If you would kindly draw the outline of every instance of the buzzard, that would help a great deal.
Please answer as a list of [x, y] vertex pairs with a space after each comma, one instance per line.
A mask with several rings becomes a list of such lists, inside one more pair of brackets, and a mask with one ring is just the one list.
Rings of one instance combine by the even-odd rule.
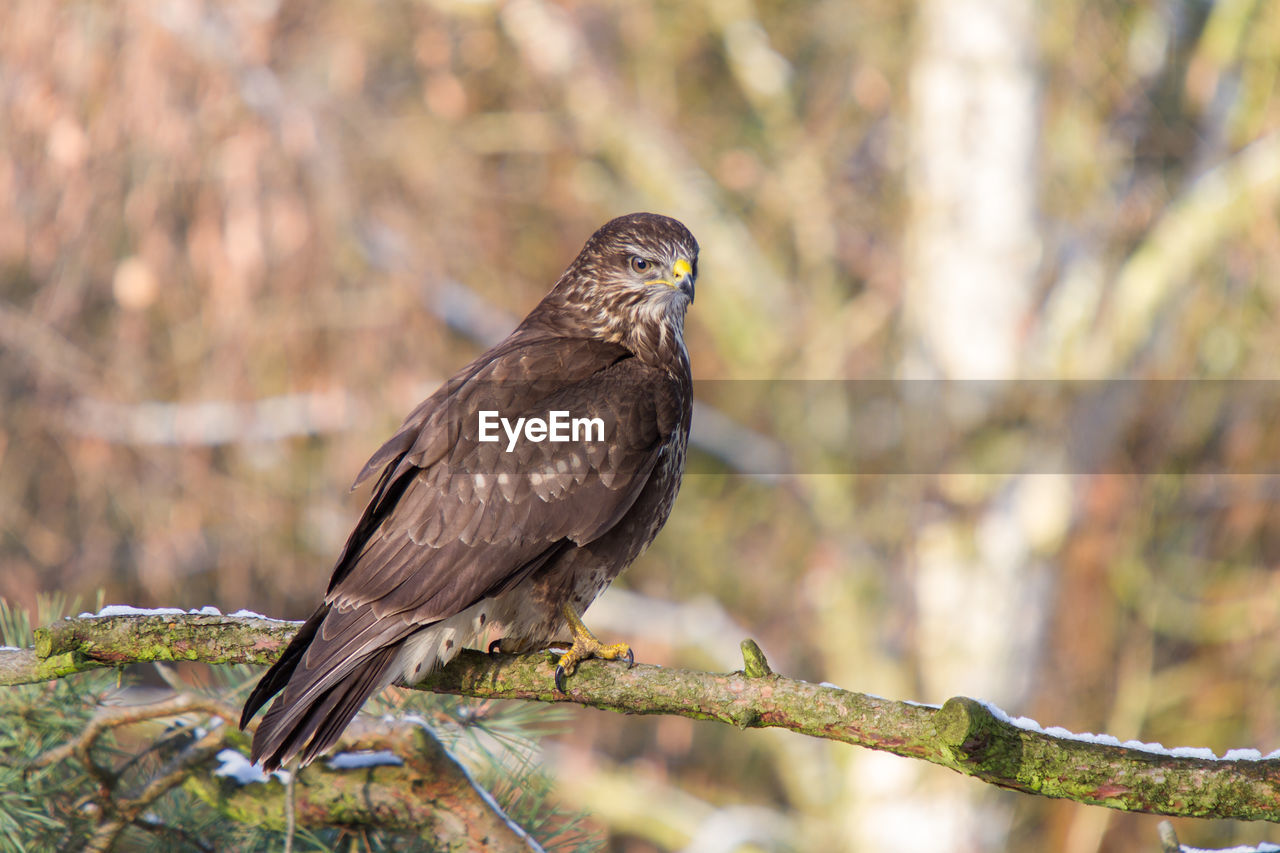
[[594, 233], [548, 294], [507, 338], [470, 363], [421, 404], [365, 465], [354, 486], [380, 471], [370, 500], [338, 558], [325, 598], [251, 694], [242, 713], [241, 728], [278, 692], [253, 738], [252, 759], [271, 770], [299, 754], [303, 766], [332, 745], [369, 697], [398, 678], [413, 684], [493, 628], [505, 653], [538, 650], [569, 632], [573, 642], [554, 672], [557, 690], [587, 657], [633, 660], [626, 644], [602, 646], [579, 617], [610, 582], [643, 552], [666, 521], [682, 479], [691, 412], [691, 373], [683, 332], [685, 312], [693, 300], [699, 245], [683, 224], [664, 216], [640, 212], [611, 220]]

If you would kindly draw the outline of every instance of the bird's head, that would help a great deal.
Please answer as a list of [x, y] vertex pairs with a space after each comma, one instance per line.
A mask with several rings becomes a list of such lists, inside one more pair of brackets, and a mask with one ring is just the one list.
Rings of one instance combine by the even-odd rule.
[[595, 232], [560, 279], [549, 298], [572, 310], [599, 336], [624, 343], [633, 348], [660, 348], [677, 343], [683, 349], [683, 323], [686, 309], [694, 298], [699, 249], [697, 241], [685, 226], [675, 219], [653, 213], [635, 213], [611, 220]]
[[699, 247], [693, 236], [683, 224], [674, 219], [656, 214], [638, 213], [617, 218], [602, 226], [585, 245], [574, 266], [584, 263], [601, 288], [621, 293], [640, 295], [644, 299], [666, 301], [676, 299], [689, 303], [693, 302]]

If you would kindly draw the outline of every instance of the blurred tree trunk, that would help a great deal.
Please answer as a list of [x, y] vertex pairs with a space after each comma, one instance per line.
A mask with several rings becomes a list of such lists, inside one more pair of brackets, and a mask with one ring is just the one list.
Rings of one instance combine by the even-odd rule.
[[[1038, 116], [1034, 5], [1026, 0], [926, 0], [919, 7], [910, 107], [909, 214], [906, 251], [904, 377], [936, 380], [1004, 380], [1018, 377], [1039, 256], [1035, 188]], [[1045, 597], [1032, 565], [1031, 541], [1018, 519], [1033, 490], [1023, 478], [983, 477], [977, 489], [951, 494], [957, 481], [940, 471], [939, 490], [962, 503], [978, 504], [980, 518], [960, 522], [961, 513], [934, 513], [912, 531], [919, 685], [925, 699], [954, 692], [990, 696], [1018, 708], [1035, 665], [1035, 634]], [[947, 786], [945, 793], [922, 788], [915, 768], [892, 774], [897, 784], [883, 785], [884, 775], [867, 787], [864, 808], [879, 817], [858, 823], [877, 832], [857, 849], [956, 851], [1002, 848], [1012, 812], [1011, 802], [988, 791]], [[894, 798], [899, 808], [882, 812], [879, 807]], [[946, 389], [936, 398], [947, 405]]]
[[920, 7], [917, 57], [911, 81], [910, 138], [910, 215], [906, 261], [907, 277], [905, 312], [909, 335], [906, 369], [909, 376], [966, 379], [1005, 379], [1018, 375], [1024, 324], [1032, 296], [1040, 246], [1036, 233], [1035, 172], [1038, 123], [1033, 5], [1025, 0], [926, 0]]

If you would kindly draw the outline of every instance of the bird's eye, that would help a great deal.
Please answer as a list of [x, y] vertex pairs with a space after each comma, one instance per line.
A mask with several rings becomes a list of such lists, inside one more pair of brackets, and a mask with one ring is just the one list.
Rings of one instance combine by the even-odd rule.
[[651, 262], [639, 256], [632, 256], [630, 259], [630, 266], [633, 271], [637, 273], [642, 273], [648, 270], [651, 266]]

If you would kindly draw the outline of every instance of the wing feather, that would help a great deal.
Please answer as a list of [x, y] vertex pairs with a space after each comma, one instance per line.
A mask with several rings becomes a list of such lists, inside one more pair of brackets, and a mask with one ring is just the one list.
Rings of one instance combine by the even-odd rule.
[[[380, 495], [376, 493], [337, 566], [327, 602], [345, 609], [371, 603], [380, 614], [402, 613], [408, 627], [426, 624], [465, 609], [562, 539], [586, 545], [611, 527], [630, 507], [651, 474], [669, 432], [679, 422], [666, 411], [675, 380], [627, 355], [621, 347], [593, 340], [546, 339], [510, 347], [431, 398], [369, 462], [381, 462], [391, 473], [380, 482]], [[510, 419], [548, 416], [551, 411], [568, 411], [572, 417], [599, 418], [604, 424], [603, 441], [565, 442], [518, 440], [509, 452], [505, 433], [498, 442], [479, 442], [478, 411], [493, 410]], [[562, 375], [542, 373], [551, 367]]]

